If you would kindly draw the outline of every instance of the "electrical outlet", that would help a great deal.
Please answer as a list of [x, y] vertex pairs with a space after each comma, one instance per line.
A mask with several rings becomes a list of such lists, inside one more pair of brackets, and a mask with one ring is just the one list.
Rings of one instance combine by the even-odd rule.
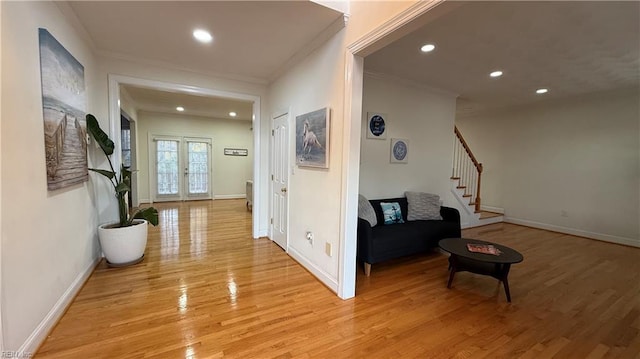
[[331, 248], [331, 243], [327, 242], [326, 241], [325, 248], [325, 252], [330, 258], [332, 255], [332, 251], [331, 253], [332, 246]]
[[313, 244], [313, 241], [314, 237], [313, 232], [309, 231], [307, 231], [306, 234], [306, 239], [311, 243], [309, 244]]

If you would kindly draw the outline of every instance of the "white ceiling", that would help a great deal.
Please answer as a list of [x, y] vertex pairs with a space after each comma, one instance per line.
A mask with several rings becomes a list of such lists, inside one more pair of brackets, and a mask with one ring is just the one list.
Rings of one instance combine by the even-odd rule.
[[[137, 87], [129, 85], [121, 85], [134, 102], [137, 110], [165, 113], [180, 115], [197, 116], [215, 119], [252, 120], [253, 111], [252, 102], [236, 100], [224, 98], [200, 96], [176, 92], [169, 92], [146, 88]], [[180, 106], [186, 109], [181, 113], [175, 109]], [[228, 114], [231, 112], [236, 112], [237, 116], [233, 117]]]
[[[101, 54], [166, 64], [202, 73], [209, 73], [232, 77], [236, 76], [264, 83], [301, 49], [342, 16], [341, 13], [310, 1], [69, 1], [69, 6], [89, 35], [97, 50]], [[209, 44], [203, 44], [193, 41], [192, 32], [196, 27], [209, 30], [215, 39]]]
[[[71, 1], [67, 2], [74, 15], [89, 35], [98, 53], [105, 56], [131, 59], [153, 64], [163, 64], [175, 68], [265, 84], [292, 58], [326, 29], [336, 31], [340, 28], [332, 26], [338, 19], [342, 19], [342, 13], [312, 2], [306, 1]], [[123, 86], [139, 110], [177, 114], [176, 106], [182, 106], [186, 110], [180, 114], [202, 116], [212, 118], [230, 118], [229, 111], [237, 112], [237, 120], [252, 120], [252, 103], [220, 98], [205, 97], [130, 86]], [[194, 41], [192, 33], [197, 27], [210, 31], [214, 38], [212, 43], [204, 44]]]
[[[560, 98], [582, 94], [640, 86], [640, 2], [574, 2], [451, 2], [439, 6], [451, 6], [450, 10], [418, 30], [365, 58], [365, 70], [412, 81], [459, 95], [458, 114], [466, 114], [485, 109], [525, 104], [545, 99]], [[428, 42], [436, 44], [436, 50], [430, 53], [420, 53], [419, 48]], [[489, 72], [499, 69], [505, 73], [501, 78], [489, 78]], [[547, 87], [550, 91], [544, 95], [535, 95], [535, 89]]]
[[[364, 62], [366, 71], [403, 79], [458, 94], [458, 114], [467, 114], [486, 109], [525, 104], [546, 99], [562, 98], [582, 94], [640, 86], [640, 2], [512, 2], [448, 1], [438, 7], [444, 15], [424, 21], [426, 25], [367, 57]], [[298, 52], [343, 15], [338, 12], [309, 1], [135, 1], [72, 1], [69, 5], [101, 54], [163, 64], [193, 71], [252, 80], [266, 84]], [[219, 100], [131, 88], [129, 92], [142, 110], [175, 112], [175, 103], [180, 102], [195, 115], [228, 116], [229, 108], [236, 105]], [[212, 44], [204, 45], [193, 41], [191, 33], [196, 26], [210, 30], [215, 38]], [[419, 52], [420, 46], [428, 42], [436, 43], [436, 51], [426, 54]], [[501, 78], [492, 79], [487, 74], [496, 68], [505, 72]], [[541, 96], [533, 92], [540, 87], [549, 87], [549, 93]], [[238, 118], [249, 119], [251, 115], [238, 110]]]

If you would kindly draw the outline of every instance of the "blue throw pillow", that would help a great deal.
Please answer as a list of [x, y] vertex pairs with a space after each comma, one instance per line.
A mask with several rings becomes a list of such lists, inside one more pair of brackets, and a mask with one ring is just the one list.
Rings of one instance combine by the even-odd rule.
[[385, 225], [394, 224], [404, 223], [402, 212], [401, 208], [398, 202], [392, 202], [390, 203], [382, 202], [380, 203], [383, 213], [384, 223]]

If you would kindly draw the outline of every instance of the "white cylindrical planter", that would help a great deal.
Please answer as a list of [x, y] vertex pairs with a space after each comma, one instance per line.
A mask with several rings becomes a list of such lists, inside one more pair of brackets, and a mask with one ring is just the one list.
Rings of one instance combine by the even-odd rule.
[[140, 262], [143, 258], [147, 240], [147, 232], [148, 226], [146, 220], [136, 219], [133, 225], [128, 227], [114, 228], [107, 228], [114, 224], [103, 224], [98, 227], [98, 232], [101, 248], [110, 266], [124, 266], [134, 264]]

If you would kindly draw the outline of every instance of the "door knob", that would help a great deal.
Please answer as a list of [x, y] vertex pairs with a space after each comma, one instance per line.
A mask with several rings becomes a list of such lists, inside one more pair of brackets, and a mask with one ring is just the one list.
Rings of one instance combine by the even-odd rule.
[[281, 188], [281, 192], [286, 193], [287, 192], [287, 188]]

